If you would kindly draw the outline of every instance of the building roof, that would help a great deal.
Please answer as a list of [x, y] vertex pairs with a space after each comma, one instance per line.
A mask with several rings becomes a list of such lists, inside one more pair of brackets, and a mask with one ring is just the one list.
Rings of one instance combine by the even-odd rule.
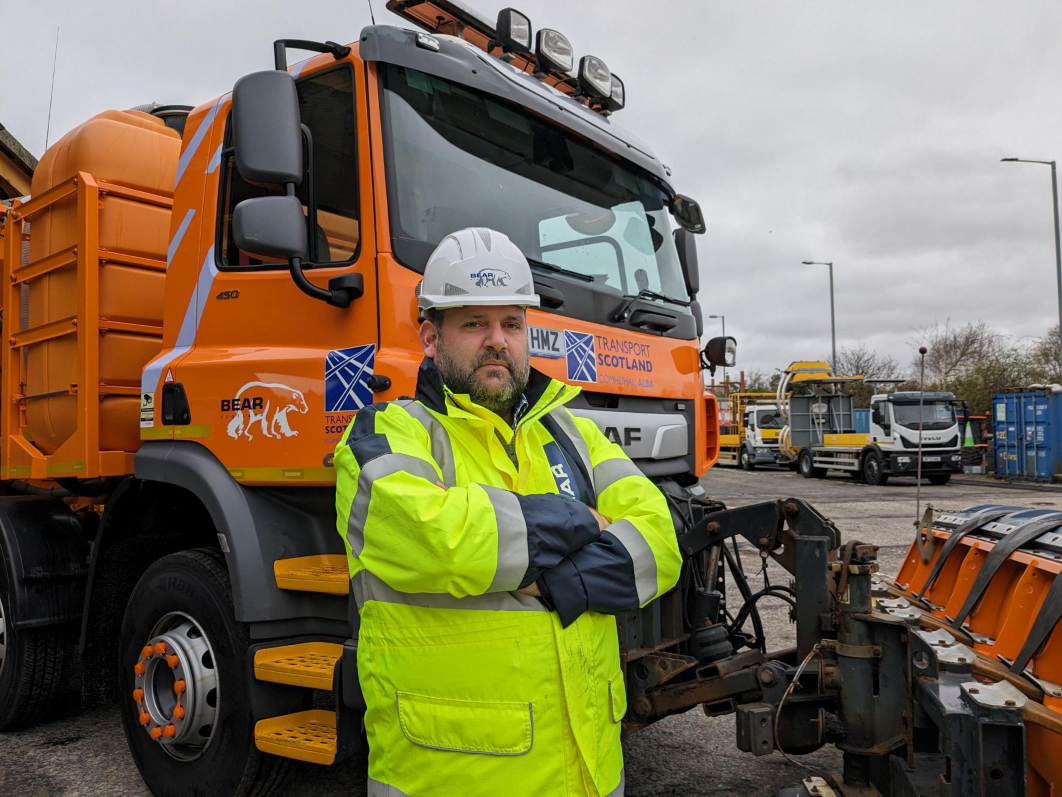
[[38, 161], [27, 149], [16, 140], [0, 122], [0, 199], [11, 198], [27, 195], [30, 191], [30, 182]]

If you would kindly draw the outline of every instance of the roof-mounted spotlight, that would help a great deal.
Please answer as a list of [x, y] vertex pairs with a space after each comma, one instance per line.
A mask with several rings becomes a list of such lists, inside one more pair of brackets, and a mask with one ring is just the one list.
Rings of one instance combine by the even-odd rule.
[[625, 89], [623, 81], [612, 72], [611, 79], [611, 90], [610, 95], [604, 102], [605, 107], [610, 111], [616, 111], [622, 109], [625, 105]]
[[580, 92], [594, 100], [605, 100], [611, 97], [612, 83], [612, 75], [605, 62], [596, 56], [588, 55], [580, 59], [577, 79]]
[[535, 55], [537, 72], [544, 72], [555, 71], [565, 73], [570, 73], [574, 64], [574, 59], [572, 47], [568, 39], [557, 31], [552, 29], [545, 28], [539, 30], [536, 35]]
[[520, 54], [527, 54], [531, 52], [531, 25], [528, 17], [512, 8], [505, 8], [500, 11], [497, 18], [496, 26], [495, 41], [505, 53], [512, 52]]

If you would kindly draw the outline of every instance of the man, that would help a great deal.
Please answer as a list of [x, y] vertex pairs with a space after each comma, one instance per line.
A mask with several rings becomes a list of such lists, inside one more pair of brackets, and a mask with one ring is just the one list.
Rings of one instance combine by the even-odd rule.
[[525, 313], [539, 304], [527, 259], [503, 233], [472, 227], [447, 236], [430, 257], [417, 297], [426, 319], [419, 330], [425, 356], [419, 372], [416, 398], [362, 408], [336, 449], [338, 530], [346, 542], [352, 586], [361, 613], [358, 658], [370, 745], [368, 795], [622, 795], [620, 730], [626, 702], [614, 617], [645, 604], [677, 583], [681, 563], [672, 520], [664, 496], [592, 422], [575, 417], [564, 407], [580, 390], [530, 369]]

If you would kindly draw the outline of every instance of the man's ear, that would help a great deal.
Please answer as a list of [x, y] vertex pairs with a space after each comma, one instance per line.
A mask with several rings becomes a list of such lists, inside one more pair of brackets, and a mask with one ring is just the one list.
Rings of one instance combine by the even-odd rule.
[[419, 334], [425, 356], [433, 359], [436, 355], [437, 345], [439, 337], [439, 331], [433, 321], [426, 320], [420, 325]]

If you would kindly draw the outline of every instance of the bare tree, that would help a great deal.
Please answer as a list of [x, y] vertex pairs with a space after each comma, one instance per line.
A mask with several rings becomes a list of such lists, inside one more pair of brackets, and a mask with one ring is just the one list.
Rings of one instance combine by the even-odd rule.
[[1043, 337], [1035, 339], [1029, 350], [1030, 365], [1034, 375], [1035, 381], [1043, 383], [1062, 383], [1062, 368], [1060, 368], [1059, 329], [1057, 323]]
[[[940, 390], [952, 390], [956, 383], [969, 373], [983, 360], [998, 354], [1004, 346], [1004, 339], [983, 321], [970, 322], [960, 326], [952, 326], [948, 320], [942, 325], [938, 323], [919, 329], [913, 342], [913, 346], [926, 346], [928, 350], [925, 360], [926, 380]], [[917, 374], [919, 367], [919, 357], [914, 357], [913, 369]]]
[[[861, 341], [855, 347], [843, 348], [838, 352], [835, 373], [841, 376], [853, 376], [860, 375], [868, 379], [904, 378], [900, 368], [893, 357], [880, 354], [867, 346], [865, 342]], [[871, 396], [880, 389], [890, 390], [892, 386], [878, 386], [870, 384], [856, 384], [851, 387], [855, 407], [869, 407]]]
[[759, 369], [753, 369], [745, 373], [745, 390], [749, 392], [775, 392], [780, 378], [780, 374], [776, 369], [773, 373]]

